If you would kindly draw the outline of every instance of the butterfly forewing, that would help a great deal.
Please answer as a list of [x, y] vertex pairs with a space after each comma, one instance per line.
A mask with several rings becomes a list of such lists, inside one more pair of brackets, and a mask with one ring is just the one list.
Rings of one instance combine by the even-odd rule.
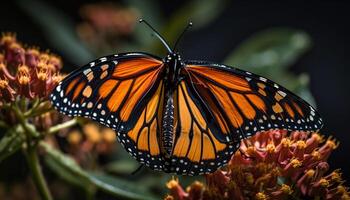
[[161, 80], [160, 75], [164, 67], [162, 62], [156, 58], [146, 54], [136, 53], [130, 54], [123, 54], [107, 56], [94, 61], [72, 73], [61, 82], [59, 84], [51, 95], [51, 100], [56, 109], [62, 113], [71, 116], [81, 116], [93, 119], [120, 132], [125, 132], [131, 129], [135, 124], [143, 108], [156, 91]]
[[322, 127], [322, 120], [313, 107], [283, 87], [263, 77], [260, 77], [251, 73], [221, 65], [194, 62], [189, 62], [183, 69], [183, 73], [186, 78], [185, 79], [192, 87], [205, 101], [204, 102], [211, 111], [216, 122], [222, 133], [229, 133], [228, 139], [234, 141], [250, 136], [259, 131], [274, 129], [280, 129], [310, 131], [316, 131]]

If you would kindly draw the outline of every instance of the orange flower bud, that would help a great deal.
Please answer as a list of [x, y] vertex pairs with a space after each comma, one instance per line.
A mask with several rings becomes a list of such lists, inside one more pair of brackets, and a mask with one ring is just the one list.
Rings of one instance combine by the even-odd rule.
[[6, 33], [1, 36], [3, 37], [0, 37], [0, 51], [4, 51], [8, 49], [10, 45], [17, 42], [16, 37], [16, 35], [12, 33]]
[[102, 140], [108, 143], [115, 143], [116, 139], [116, 135], [114, 131], [111, 129], [103, 129], [101, 135], [102, 133]]
[[0, 79], [0, 89], [2, 101], [3, 99], [6, 102], [14, 101], [15, 100], [15, 96], [16, 92], [14, 90], [9, 84], [9, 83], [6, 79], [4, 80], [5, 79]]
[[68, 134], [68, 138], [67, 139], [70, 144], [75, 145], [79, 144], [81, 142], [82, 138], [82, 134], [78, 131], [73, 131]]
[[52, 65], [54, 68], [53, 67], [54, 71], [52, 72], [56, 72], [62, 69], [62, 62], [60, 58], [58, 56], [54, 55], [50, 55], [48, 63]]
[[295, 148], [293, 153], [295, 158], [299, 159], [297, 160], [303, 161], [304, 159], [304, 151], [305, 153], [306, 143], [302, 140], [300, 140], [296, 142]]
[[15, 76], [14, 78], [9, 72], [6, 66], [3, 62], [0, 61], [0, 78], [3, 79], [11, 80], [11, 81], [15, 80]]
[[308, 153], [310, 153], [316, 149], [319, 145], [319, 144], [323, 142], [323, 136], [321, 136], [321, 135], [317, 133], [313, 133], [311, 137], [312, 138], [307, 139], [306, 144], [307, 146], [305, 150]]
[[26, 60], [26, 64], [32, 69], [34, 69], [34, 67], [38, 64], [39, 60], [40, 53], [37, 49], [31, 48], [32, 49], [27, 49], [25, 55]]
[[31, 91], [30, 86], [31, 79], [29, 69], [26, 65], [23, 65], [19, 67], [17, 73], [18, 90], [18, 94], [28, 98], [32, 99], [34, 96]]
[[258, 192], [255, 196], [255, 199], [258, 200], [267, 200], [268, 199], [267, 195], [262, 192]]
[[100, 130], [99, 132], [98, 126], [92, 123], [90, 123], [88, 124], [83, 127], [83, 131], [86, 136], [88, 141], [94, 144], [98, 143], [101, 139]]

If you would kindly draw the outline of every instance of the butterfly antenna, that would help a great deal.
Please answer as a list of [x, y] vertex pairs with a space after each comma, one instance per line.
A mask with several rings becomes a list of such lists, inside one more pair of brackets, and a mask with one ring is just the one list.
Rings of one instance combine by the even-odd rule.
[[184, 34], [188, 29], [192, 27], [193, 23], [191, 22], [188, 23], [188, 24], [181, 34], [176, 41], [173, 49], [174, 52], [176, 48], [178, 43], [179, 43], [180, 39], [182, 38]]
[[172, 53], [173, 52], [163, 37], [146, 21], [147, 20], [141, 19], [139, 21], [141, 24], [142, 22], [146, 24], [148, 27], [152, 29], [155, 36], [161, 41], [168, 51], [170, 53]]

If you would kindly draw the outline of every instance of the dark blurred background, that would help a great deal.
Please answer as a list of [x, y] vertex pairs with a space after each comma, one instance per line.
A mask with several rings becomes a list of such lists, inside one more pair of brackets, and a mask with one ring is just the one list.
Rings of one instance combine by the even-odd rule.
[[[312, 43], [309, 49], [295, 62], [288, 69], [296, 74], [308, 73], [311, 92], [315, 100], [318, 110], [324, 118], [325, 126], [321, 132], [327, 135], [331, 134], [340, 142], [340, 146], [331, 157], [330, 162], [332, 168], [343, 168], [344, 178], [350, 180], [350, 163], [349, 159], [350, 147], [350, 130], [349, 126], [350, 98], [349, 88], [350, 44], [349, 35], [350, 3], [346, 1], [266, 1], [257, 3], [253, 1], [226, 1], [225, 7], [220, 7], [220, 13], [216, 15], [207, 23], [186, 33], [180, 45], [181, 52], [186, 59], [197, 59], [223, 62], [227, 57], [240, 43], [259, 31], [274, 27], [286, 27], [304, 31], [309, 35]], [[52, 20], [51, 27], [46, 25], [40, 18], [46, 18], [40, 13], [41, 8], [44, 14], [45, 8], [36, 7], [37, 1], [8, 1], [0, 6], [0, 31], [16, 32], [19, 40], [27, 44], [34, 44], [43, 49], [49, 49], [61, 56], [64, 62], [64, 71], [68, 72], [85, 63], [98, 54], [109, 53], [123, 49], [134, 51], [147, 51], [147, 45], [140, 49], [136, 46], [122, 47], [114, 49], [106, 47], [104, 52], [97, 53], [90, 49], [76, 54], [63, 52], [62, 38], [67, 39], [62, 31], [61, 27], [55, 27], [56, 22]], [[138, 16], [148, 19], [167, 37], [168, 33], [164, 32], [162, 28], [169, 21], [177, 17], [176, 12], [188, 1], [152, 1], [157, 8], [150, 8], [150, 11], [157, 11], [161, 13], [152, 13], [153, 19], [149, 17], [147, 13], [138, 13]], [[61, 20], [69, 21], [69, 26], [75, 27], [84, 20], [80, 11], [82, 5], [95, 1], [45, 1], [47, 5], [56, 10], [60, 11]], [[176, 22], [184, 27], [189, 20], [179, 17]], [[158, 43], [147, 31], [143, 33], [144, 40], [153, 40]], [[139, 1], [127, 1], [129, 6], [137, 5]], [[163, 57], [164, 51], [154, 51]], [[217, 12], [217, 8], [206, 10], [210, 12]], [[120, 6], [127, 3], [119, 1]], [[154, 20], [154, 15], [158, 16], [158, 20]], [[61, 36], [54, 35], [50, 36], [53, 32]], [[32, 5], [33, 9], [26, 9]], [[197, 22], [194, 20], [194, 28]]]

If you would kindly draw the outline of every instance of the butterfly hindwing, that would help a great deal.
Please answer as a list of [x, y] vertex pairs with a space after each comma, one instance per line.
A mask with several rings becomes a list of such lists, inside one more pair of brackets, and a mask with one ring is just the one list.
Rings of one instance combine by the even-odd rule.
[[128, 152], [131, 155], [138, 161], [142, 164], [144, 164], [154, 170], [164, 170], [164, 158], [163, 158], [159, 141], [159, 136], [161, 127], [161, 123], [163, 107], [164, 89], [162, 81], [161, 81], [156, 91], [149, 100], [146, 105], [141, 112], [141, 114], [138, 118], [136, 123], [133, 128], [126, 133], [117, 133], [119, 141], [122, 145]]
[[229, 132], [232, 140], [239, 140], [245, 137], [249, 137], [259, 131], [274, 129], [280, 129], [310, 131], [314, 131], [322, 128], [322, 120], [313, 107], [300, 98], [281, 86], [267, 79], [245, 71], [226, 66], [201, 62], [191, 61], [183, 68], [183, 73], [187, 82], [191, 84], [194, 90], [204, 99], [207, 106], [212, 112], [217, 125], [223, 133]]
[[239, 147], [239, 142], [232, 143], [220, 142], [214, 135], [209, 127], [210, 127], [205, 118], [204, 111], [196, 102], [196, 96], [185, 81], [181, 81], [177, 88], [174, 98], [175, 106], [175, 136], [170, 166], [165, 166], [170, 172], [174, 172], [178, 174], [184, 174], [195, 175], [213, 172], [219, 167], [227, 163], [230, 159], [232, 155]]

